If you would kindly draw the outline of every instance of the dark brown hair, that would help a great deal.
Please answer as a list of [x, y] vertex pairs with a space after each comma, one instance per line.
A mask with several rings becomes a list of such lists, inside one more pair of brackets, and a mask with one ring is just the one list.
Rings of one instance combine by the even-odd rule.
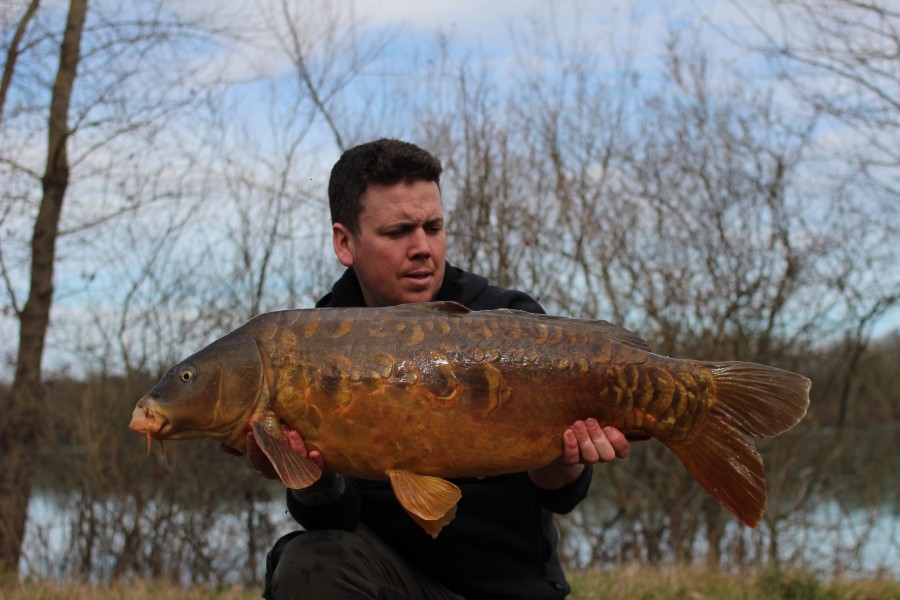
[[394, 139], [384, 138], [359, 145], [344, 152], [331, 171], [328, 192], [332, 223], [341, 223], [354, 234], [359, 233], [359, 217], [363, 209], [362, 198], [369, 184], [392, 185], [399, 183], [414, 183], [420, 181], [433, 182], [439, 185], [442, 166], [439, 160], [430, 153], [413, 144]]

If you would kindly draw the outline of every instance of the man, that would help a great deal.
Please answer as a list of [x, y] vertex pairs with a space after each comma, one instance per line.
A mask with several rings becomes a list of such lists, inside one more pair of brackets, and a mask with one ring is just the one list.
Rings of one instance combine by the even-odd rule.
[[[268, 557], [266, 598], [442, 598], [563, 598], [569, 591], [556, 551], [558, 537], [551, 514], [568, 512], [585, 497], [592, 478], [589, 465], [627, 456], [630, 444], [622, 433], [590, 419], [572, 424], [563, 434], [562, 458], [551, 464], [528, 472], [481, 479], [454, 480], [463, 492], [455, 519], [433, 540], [411, 520], [395, 499], [388, 482], [358, 480], [328, 472], [307, 490], [287, 490], [288, 510], [307, 531], [294, 533], [279, 540]], [[317, 303], [318, 307], [365, 306], [373, 307], [437, 300], [455, 300], [474, 310], [510, 308], [542, 313], [540, 305], [526, 294], [489, 285], [486, 279], [450, 266], [445, 260], [446, 241], [439, 180], [442, 168], [438, 160], [417, 146], [396, 140], [382, 139], [347, 150], [334, 166], [328, 190], [332, 216], [334, 251], [346, 270], [330, 292]], [[248, 433], [247, 447], [250, 463], [266, 477], [275, 478], [273, 468]], [[326, 457], [307, 450], [297, 431], [285, 430], [293, 450], [324, 467]], [[465, 432], [460, 432], [460, 443], [465, 443]]]

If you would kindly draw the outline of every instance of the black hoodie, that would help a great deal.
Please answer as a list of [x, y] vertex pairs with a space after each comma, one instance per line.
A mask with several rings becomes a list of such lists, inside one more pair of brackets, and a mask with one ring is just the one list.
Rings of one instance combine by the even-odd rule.
[[[586, 496], [591, 480], [591, 469], [587, 468], [579, 478], [561, 489], [548, 491], [534, 485], [525, 472], [481, 479], [454, 479], [462, 493], [455, 519], [433, 540], [405, 512], [396, 500], [388, 482], [346, 478], [346, 491], [335, 503], [323, 506], [310, 506], [299, 503], [288, 491], [288, 510], [305, 529], [339, 528], [352, 531], [361, 521], [373, 530], [413, 567], [469, 600], [510, 598], [525, 599], [563, 598], [570, 590], [561, 567], [556, 548], [559, 537], [551, 514], [569, 512]], [[435, 300], [459, 302], [473, 310], [508, 308], [543, 313], [542, 307], [527, 294], [490, 285], [486, 278], [447, 265], [444, 280]], [[348, 269], [316, 307], [364, 306], [361, 289], [353, 269]]]

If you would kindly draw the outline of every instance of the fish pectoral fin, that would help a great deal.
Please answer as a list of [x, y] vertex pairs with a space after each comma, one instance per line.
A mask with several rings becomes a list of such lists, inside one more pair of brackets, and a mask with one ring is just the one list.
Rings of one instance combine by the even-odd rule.
[[270, 460], [282, 482], [290, 489], [302, 489], [308, 487], [317, 481], [321, 475], [321, 468], [314, 462], [295, 453], [289, 446], [280, 429], [274, 433], [269, 430], [263, 421], [253, 421], [251, 427], [257, 444]]
[[459, 488], [449, 481], [436, 477], [420, 475], [404, 470], [390, 470], [388, 474], [395, 496], [406, 511], [422, 528], [435, 539], [443, 527], [450, 523], [455, 516], [457, 504], [462, 495]]

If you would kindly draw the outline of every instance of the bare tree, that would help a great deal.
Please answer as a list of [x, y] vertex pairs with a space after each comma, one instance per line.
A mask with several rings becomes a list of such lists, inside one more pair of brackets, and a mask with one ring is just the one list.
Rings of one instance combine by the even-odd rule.
[[366, 110], [358, 110], [364, 106], [371, 109], [370, 98], [360, 98], [362, 104], [353, 101], [354, 95], [345, 94], [348, 89], [381, 55], [394, 36], [392, 30], [369, 38], [360, 34], [365, 24], [357, 15], [354, 3], [337, 3], [318, 0], [311, 6], [280, 0], [273, 14], [266, 14], [267, 27], [293, 66], [300, 92], [296, 97], [310, 103], [330, 134], [337, 149], [341, 151], [360, 141], [359, 123], [367, 123]]
[[[555, 11], [547, 18], [533, 17], [522, 30], [514, 30], [517, 62], [520, 68], [510, 103], [513, 129], [523, 138], [516, 143], [527, 148], [526, 167], [518, 174], [526, 181], [520, 201], [531, 204], [540, 228], [535, 244], [535, 270], [545, 274], [532, 280], [553, 311], [584, 317], [600, 317], [624, 324], [628, 310], [614, 288], [608, 254], [616, 252], [621, 243], [616, 238], [619, 231], [627, 230], [626, 215], [612, 212], [609, 198], [621, 184], [617, 174], [626, 149], [631, 143], [631, 111], [638, 93], [633, 65], [633, 49], [610, 37], [601, 41], [579, 33], [565, 39], [555, 27]], [[615, 78], [606, 78], [597, 71], [597, 64], [615, 64]], [[546, 68], [548, 59], [556, 68]]]
[[[900, 78], [900, 12], [891, 3], [874, 0], [829, 0], [821, 3], [804, 0], [772, 0], [763, 14], [741, 9], [762, 42], [742, 41], [742, 45], [764, 55], [779, 78], [786, 81], [797, 98], [811, 111], [822, 116], [829, 126], [839, 131], [842, 144], [826, 147], [819, 176], [830, 183], [837, 202], [841, 202], [841, 220], [849, 225], [842, 254], [835, 253], [829, 264], [839, 321], [832, 324], [848, 344], [848, 359], [841, 364], [842, 381], [834, 383], [842, 390], [841, 410], [836, 420], [839, 429], [843, 426], [860, 358], [869, 344], [874, 327], [886, 313], [895, 312], [900, 304], [900, 276], [897, 272], [900, 213]], [[875, 279], [858, 269], [863, 251], [867, 256], [866, 263], [880, 273]]]
[[441, 39], [438, 51], [442, 53], [441, 69], [430, 75], [444, 87], [443, 105], [432, 105], [418, 115], [427, 145], [440, 156], [445, 168], [441, 190], [447, 206], [447, 231], [450, 241], [450, 259], [461, 267], [478, 272], [500, 285], [522, 285], [526, 254], [533, 240], [527, 236], [534, 222], [534, 206], [523, 198], [524, 187], [522, 155], [517, 147], [517, 134], [504, 119], [498, 118], [506, 102], [494, 87], [488, 72], [464, 60], [458, 63], [447, 59], [447, 41]]
[[40, 4], [40, 0], [30, 0], [25, 12], [19, 21], [15, 29], [15, 33], [10, 41], [7, 51], [2, 76], [0, 79], [0, 125], [3, 121], [3, 111], [6, 101], [17, 61], [20, 53], [22, 41], [29, 24]]
[[800, 323], [815, 323], [825, 308], [805, 296], [803, 286], [824, 286], [808, 277], [822, 253], [837, 246], [811, 230], [803, 216], [809, 200], [795, 185], [813, 124], [781, 115], [768, 94], [749, 90], [738, 81], [715, 73], [705, 53], [695, 44], [675, 40], [669, 50], [669, 85], [664, 92], [647, 98], [642, 130], [630, 149], [628, 186], [618, 197], [612, 213], [625, 216], [629, 227], [616, 238], [626, 240], [610, 257], [621, 284], [609, 293], [624, 293], [640, 311], [645, 326], [657, 340], [661, 352], [685, 351], [698, 356], [773, 361], [783, 354], [778, 344], [792, 345], [804, 330]]
[[20, 324], [19, 347], [15, 374], [9, 402], [2, 410], [5, 416], [0, 434], [2, 461], [0, 484], [0, 569], [5, 574], [16, 572], [24, 533], [30, 489], [31, 468], [36, 440], [39, 407], [43, 406], [41, 367], [53, 293], [53, 273], [60, 217], [69, 179], [68, 139], [70, 134], [69, 113], [74, 85], [81, 56], [81, 41], [87, 10], [87, 0], [71, 0], [59, 55], [59, 64], [50, 107], [46, 166], [42, 180], [43, 194], [39, 211], [34, 223], [31, 247], [30, 291], [24, 305], [18, 313]]
[[[127, 139], [150, 151], [120, 179], [111, 171], [99, 171], [99, 186], [111, 207], [126, 199], [130, 218], [97, 220], [69, 229], [69, 235], [108, 260], [84, 279], [87, 297], [113, 273], [117, 282], [114, 296], [79, 311], [81, 322], [71, 324], [69, 331], [92, 329], [93, 336], [71, 336], [80, 355], [95, 357], [90, 379], [101, 387], [111, 379], [136, 400], [135, 388], [171, 362], [264, 309], [306, 303], [330, 281], [334, 270], [327, 267], [323, 232], [329, 232], [320, 190], [324, 188], [316, 144], [307, 140], [322, 111], [330, 108], [355, 73], [342, 71], [334, 82], [330, 73], [287, 90], [272, 85], [264, 97], [268, 110], [254, 124], [238, 118], [259, 108], [247, 105], [222, 74], [205, 90], [207, 102], [187, 114], [172, 109], [169, 122], [136, 129]], [[83, 561], [80, 571], [86, 574], [114, 563], [113, 577], [132, 573], [222, 580], [222, 554], [210, 551], [208, 539], [215, 523], [229, 519], [220, 502], [213, 502], [211, 487], [188, 488], [173, 470], [171, 482], [153, 491], [125, 483], [122, 496], [108, 499], [97, 482], [99, 470], [120, 475], [122, 468], [97, 461], [77, 469], [78, 529], [71, 544]], [[259, 550], [269, 545], [272, 526], [264, 502], [271, 500], [270, 491], [242, 463], [217, 451], [224, 488], [218, 494], [243, 498], [247, 529], [232, 532], [232, 539], [244, 534], [248, 553], [243, 569], [248, 582], [258, 576]], [[173, 546], [171, 558], [159, 555], [166, 538], [157, 531], [181, 527], [179, 507], [190, 502], [196, 500], [198, 511], [187, 520], [194, 528]], [[321, 33], [346, 27], [330, 13], [313, 12], [294, 25]], [[181, 475], [209, 471], [188, 447], [181, 456]], [[98, 430], [109, 436], [109, 430], [87, 419], [81, 425], [83, 446], [95, 453], [92, 441]], [[111, 502], [128, 506], [115, 518], [98, 508]], [[111, 401], [107, 393], [84, 392], [92, 403]], [[326, 87], [310, 98], [310, 86], [320, 83]], [[328, 58], [341, 62], [349, 51]], [[339, 118], [328, 119], [329, 126], [338, 127]], [[124, 370], [123, 381], [112, 375]], [[352, 45], [349, 34], [340, 41]], [[336, 42], [324, 36], [320, 44]], [[102, 236], [100, 225], [110, 226]], [[333, 19], [322, 25], [317, 19]]]
[[[7, 300], [7, 312], [19, 320], [20, 331], [12, 393], [3, 405], [2, 450], [0, 485], [0, 562], [6, 571], [16, 572], [29, 499], [32, 458], [38, 445], [39, 427], [45, 422], [41, 410], [45, 407], [43, 377], [52, 321], [59, 294], [70, 294], [75, 284], [71, 269], [58, 268], [73, 256], [84, 256], [99, 236], [100, 228], [138, 209], [137, 200], [122, 183], [113, 199], [96, 173], [127, 173], [147, 158], [137, 148], [138, 131], [153, 139], [160, 125], [191, 100], [192, 93], [180, 81], [192, 64], [166, 74], [166, 67], [154, 60], [162, 57], [173, 40], [202, 31], [185, 22], [165, 17], [155, 3], [129, 5], [127, 17], [105, 4], [89, 10], [87, 0], [70, 1], [61, 34], [54, 33], [54, 23], [61, 15], [49, 7], [42, 13], [34, 3], [33, 34], [19, 23], [13, 49], [25, 58], [13, 74], [10, 54], [7, 64], [7, 100], [13, 100], [17, 111], [5, 113], [1, 165], [4, 175], [3, 219], [11, 232], [31, 230], [30, 244], [16, 235], [4, 236], [0, 256]], [[47, 151], [42, 174], [37, 174], [32, 146], [42, 130], [47, 133]], [[153, 75], [154, 87], [138, 81], [140, 72]], [[46, 76], [49, 64], [57, 63], [55, 80]], [[43, 109], [48, 113], [46, 120], [36, 118]], [[40, 98], [50, 97], [45, 108]], [[40, 194], [33, 190], [39, 180]], [[85, 271], [85, 280], [94, 279]]]
[[205, 236], [210, 242], [210, 254], [219, 265], [204, 273], [211, 293], [203, 302], [220, 333], [265, 310], [311, 303], [333, 274], [333, 269], [322, 268], [321, 259], [330, 231], [324, 199], [324, 174], [309, 141], [320, 108], [310, 97], [305, 87], [296, 87], [290, 95], [274, 87], [266, 87], [268, 114], [254, 128], [233, 119], [240, 105], [210, 111], [209, 131], [214, 132], [209, 145], [218, 149], [210, 168], [216, 174], [216, 202], [208, 202], [203, 212], [210, 215]]
[[[771, 0], [768, 10], [758, 17], [744, 12], [764, 41], [751, 47], [767, 56], [778, 75], [789, 83], [796, 94], [813, 109], [829, 115], [858, 130], [868, 145], [868, 156], [858, 155], [859, 166], [865, 168], [868, 176], [875, 176], [879, 167], [900, 168], [900, 156], [895, 142], [900, 123], [897, 118], [900, 108], [900, 81], [898, 77], [898, 53], [900, 49], [900, 12], [890, 3], [877, 0], [829, 0], [825, 1], [793, 0]], [[896, 193], [900, 192], [895, 183], [884, 183]]]

